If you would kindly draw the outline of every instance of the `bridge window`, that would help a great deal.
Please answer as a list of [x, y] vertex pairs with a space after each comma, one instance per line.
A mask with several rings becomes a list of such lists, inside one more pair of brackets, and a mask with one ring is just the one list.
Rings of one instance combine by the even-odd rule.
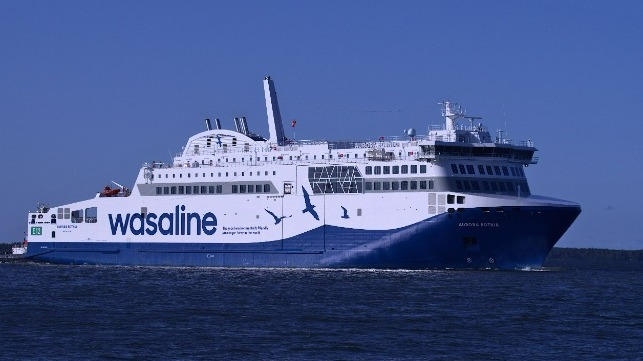
[[222, 185], [216, 185], [215, 189], [217, 194], [218, 192], [219, 194], [222, 193]]
[[390, 174], [390, 166], [383, 166], [383, 174]]
[[377, 175], [381, 174], [381, 167], [379, 166], [375, 166], [374, 169], [374, 174]]
[[172, 186], [170, 190], [171, 190], [171, 194], [176, 194], [177, 191], [176, 186]]
[[426, 165], [420, 165], [420, 173], [425, 173], [427, 172], [427, 168]]
[[401, 184], [401, 190], [408, 190], [408, 186], [409, 182], [407, 181], [402, 181]]
[[458, 190], [462, 190], [463, 189], [462, 182], [461, 180], [456, 180], [456, 187]]
[[482, 175], [486, 174], [485, 173], [485, 170], [483, 165], [478, 165], [478, 172]]
[[488, 191], [490, 190], [489, 183], [488, 181], [482, 181], [482, 186], [484, 191]]
[[468, 166], [467, 164], [467, 170], [468, 174], [475, 174], [475, 171], [474, 166], [469, 164]]
[[399, 174], [399, 166], [393, 166], [393, 174]]
[[452, 172], [454, 174], [458, 174], [458, 168], [456, 164], [451, 164]]
[[256, 193], [261, 193], [262, 191], [262, 185], [256, 185], [255, 187]]
[[464, 180], [463, 183], [465, 190], [467, 190], [467, 191], [471, 189], [470, 186], [470, 185], [468, 180]]
[[417, 165], [411, 165], [410, 170], [411, 170], [411, 174], [417, 174]]
[[419, 184], [421, 190], [427, 189], [427, 182], [425, 181], [420, 181]]
[[488, 176], [489, 175], [493, 175], [493, 171], [491, 166], [487, 165], [486, 168]]
[[365, 182], [365, 190], [369, 190], [368, 191], [372, 190], [372, 183], [370, 182]]
[[416, 190], [417, 188], [417, 181], [410, 181], [410, 189], [412, 190]]
[[162, 187], [156, 187], [156, 193], [157, 195], [161, 195], [162, 193]]
[[480, 189], [480, 187], [478, 181], [472, 180], [471, 182], [471, 186], [474, 191], [479, 191]]
[[185, 192], [185, 187], [183, 186], [178, 186], [178, 194], [184, 194]]
[[383, 190], [390, 190], [390, 182], [382, 182], [382, 186]]
[[167, 195], [168, 193], [169, 195], [169, 185], [168, 187], [164, 187], [163, 190], [163, 194]]
[[205, 186], [201, 186], [200, 189], [200, 193], [202, 194], [206, 194], [207, 190], [207, 187]]
[[506, 190], [505, 183], [503, 182], [499, 182], [499, 187], [500, 191], [505, 192], [506, 192]]
[[459, 166], [459, 170], [460, 174], [466, 174], [465, 168], [466, 167], [462, 164], [457, 165]]
[[238, 193], [238, 185], [232, 185], [232, 193]]
[[399, 182], [395, 181], [393, 181], [391, 186], [392, 190], [399, 190]]
[[379, 191], [377, 190], [381, 190], [381, 183], [379, 182], [374, 182], [373, 185], [374, 190]]
[[512, 176], [514, 176], [515, 178], [516, 174], [516, 168], [514, 167], [512, 167], [510, 168], [511, 172]]
[[186, 194], [192, 194], [192, 187], [190, 186], [186, 186], [185, 193]]
[[366, 166], [365, 169], [365, 174], [367, 175], [371, 175], [372, 173], [372, 166]]
[[498, 187], [496, 183], [497, 182], [491, 181], [493, 182], [490, 182], [491, 187], [493, 192], [497, 192], [498, 191]]
[[498, 176], [502, 175], [501, 174], [499, 166], [494, 166], [494, 170], [496, 175]]
[[509, 176], [508, 168], [505, 166], [503, 166], [502, 169], [503, 173], [505, 176]]
[[401, 173], [403, 174], [407, 174], [408, 172], [408, 165], [402, 165], [401, 168]]
[[246, 193], [246, 185], [243, 185], [243, 184], [239, 186], [239, 189], [240, 193]]
[[263, 192], [266, 193], [270, 193], [270, 185], [268, 184], [264, 184], [263, 188]]

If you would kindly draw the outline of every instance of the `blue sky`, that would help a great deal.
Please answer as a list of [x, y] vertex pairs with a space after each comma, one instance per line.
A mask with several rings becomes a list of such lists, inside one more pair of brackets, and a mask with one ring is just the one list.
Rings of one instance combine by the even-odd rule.
[[567, 247], [591, 247], [621, 249], [643, 249], [643, 234], [641, 230], [643, 130], [643, 1], [329, 1], [317, 2], [275, 1], [0, 1], [0, 149], [5, 160], [1, 178], [0, 243], [22, 240], [28, 213], [41, 201], [52, 206], [90, 198], [111, 180], [131, 187], [142, 162], [169, 159], [181, 149], [188, 137], [204, 129], [203, 118], [221, 118], [224, 127], [232, 129], [234, 116], [246, 116], [251, 131], [267, 135], [262, 80], [268, 74], [275, 80], [284, 119], [297, 118], [297, 139], [366, 139], [402, 134], [403, 129], [413, 127], [424, 133], [428, 125], [442, 123], [438, 102], [447, 99], [459, 102], [472, 115], [479, 115], [491, 130], [505, 129], [512, 140], [534, 139], [541, 162], [526, 169], [532, 192], [580, 202], [584, 212], [557, 245]]

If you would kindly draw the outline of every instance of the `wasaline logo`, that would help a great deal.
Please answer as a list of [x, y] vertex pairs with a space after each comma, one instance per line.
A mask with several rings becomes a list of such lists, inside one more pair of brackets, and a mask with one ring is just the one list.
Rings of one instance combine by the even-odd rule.
[[159, 215], [153, 213], [149, 213], [145, 215], [140, 213], [126, 214], [125, 215], [119, 214], [114, 215], [108, 214], [112, 235], [116, 235], [119, 231], [123, 236], [129, 231], [133, 235], [155, 235], [158, 231], [163, 235], [191, 235], [193, 226], [196, 230], [196, 234], [199, 235], [203, 232], [207, 235], [212, 235], [216, 232], [217, 220], [214, 214], [209, 211], [202, 216], [197, 212], [189, 213], [185, 212], [186, 207], [177, 205], [174, 213], [163, 213]]

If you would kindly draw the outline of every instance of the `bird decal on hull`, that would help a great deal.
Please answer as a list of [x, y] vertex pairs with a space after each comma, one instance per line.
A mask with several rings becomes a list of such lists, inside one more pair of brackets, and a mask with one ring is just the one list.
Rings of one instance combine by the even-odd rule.
[[346, 219], [350, 218], [348, 214], [348, 212], [346, 208], [342, 206], [339, 207], [341, 207], [343, 211], [343, 216], [342, 214], [341, 218]]
[[305, 188], [302, 186], [303, 195], [304, 195], [305, 206], [307, 206], [302, 210], [302, 214], [307, 212], [311, 214], [315, 219], [319, 221], [319, 217], [316, 211], [314, 210], [315, 206], [311, 204], [309, 195]]
[[283, 219], [287, 218], [292, 217], [292, 215], [288, 216], [278, 216], [276, 215], [272, 212], [266, 209], [264, 210], [271, 215], [274, 218], [275, 222], [274, 224], [276, 225], [280, 223]]

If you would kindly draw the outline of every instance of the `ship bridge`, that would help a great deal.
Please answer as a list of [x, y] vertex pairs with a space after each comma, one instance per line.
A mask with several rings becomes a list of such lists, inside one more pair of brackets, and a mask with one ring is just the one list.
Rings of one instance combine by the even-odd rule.
[[[457, 103], [446, 101], [439, 104], [443, 105], [442, 113], [445, 118], [445, 124], [430, 126], [428, 135], [419, 142], [421, 152], [419, 158], [427, 160], [453, 157], [479, 159], [479, 158], [500, 159], [527, 165], [538, 163], [538, 157], [533, 156], [537, 150], [531, 140], [523, 141], [516, 144], [510, 139], [504, 138], [504, 131], [500, 130], [494, 140], [485, 126], [480, 123], [474, 124], [481, 117], [467, 116]], [[457, 123], [458, 118], [465, 118], [469, 120], [469, 125], [462, 125]]]

